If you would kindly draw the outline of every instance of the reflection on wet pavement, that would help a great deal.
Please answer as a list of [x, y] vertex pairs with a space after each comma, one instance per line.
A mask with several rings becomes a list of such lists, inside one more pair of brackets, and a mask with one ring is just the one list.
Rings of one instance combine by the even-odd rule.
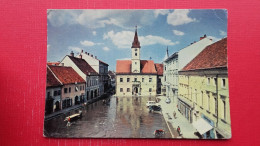
[[[171, 138], [171, 136], [164, 119], [160, 113], [150, 113], [146, 106], [146, 102], [150, 100], [155, 100], [155, 97], [118, 97], [118, 101], [115, 96], [110, 96], [110, 104], [105, 104], [101, 101], [96, 102], [92, 104], [86, 106], [82, 111], [82, 118], [77, 120], [73, 121], [70, 127], [65, 126], [67, 124], [64, 120], [66, 116], [69, 116], [69, 114], [62, 116], [46, 121], [44, 127], [45, 128], [44, 133], [46, 136], [55, 137], [86, 137], [103, 138], [107, 137], [116, 138], [153, 138], [155, 137], [153, 133], [156, 129], [165, 129], [165, 135], [161, 138]], [[79, 111], [75, 111], [71, 114], [77, 113]]]

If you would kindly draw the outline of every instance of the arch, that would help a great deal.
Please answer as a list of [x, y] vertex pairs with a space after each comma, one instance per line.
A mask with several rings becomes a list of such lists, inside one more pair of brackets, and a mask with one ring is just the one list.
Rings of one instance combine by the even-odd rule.
[[60, 109], [60, 103], [61, 102], [57, 101], [56, 100], [55, 105], [56, 106], [55, 111], [61, 110]]
[[75, 105], [79, 104], [78, 100], [78, 96], [77, 96], [73, 99], [75, 100], [74, 103]]

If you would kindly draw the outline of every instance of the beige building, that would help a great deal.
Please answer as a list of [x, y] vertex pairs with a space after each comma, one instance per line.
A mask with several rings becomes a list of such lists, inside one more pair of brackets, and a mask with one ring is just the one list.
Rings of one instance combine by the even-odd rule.
[[93, 99], [97, 98], [101, 95], [100, 92], [100, 85], [101, 79], [98, 73], [83, 59], [81, 55], [79, 57], [81, 58], [74, 57], [74, 53], [72, 51], [69, 57], [69, 55], [68, 55], [64, 57], [60, 64], [65, 66], [69, 66], [71, 67], [85, 80], [86, 84], [85, 92], [86, 98], [85, 96], [85, 101], [89, 101]]
[[[141, 49], [140, 43], [138, 40], [137, 29], [135, 32], [134, 41], [133, 41], [131, 50], [132, 58], [131, 60], [117, 60], [116, 69], [116, 95], [119, 96], [129, 96], [136, 95], [140, 96], [155, 95], [157, 94], [157, 84], [158, 78], [157, 80], [158, 74], [157, 69], [153, 60], [141, 60], [140, 57], [140, 47]], [[160, 69], [161, 71], [164, 69]], [[160, 67], [160, 65], [157, 66]]]
[[[60, 94], [61, 98], [61, 105], [62, 109], [76, 105], [84, 102], [85, 90], [85, 86], [86, 82], [84, 81], [82, 77], [80, 77], [77, 73], [72, 67], [58, 66], [47, 66], [47, 68], [61, 84], [62, 85]], [[47, 94], [48, 96], [48, 91]]]
[[227, 63], [227, 38], [225, 38], [213, 44], [208, 46], [190, 62], [179, 72], [179, 82], [178, 109], [189, 122], [192, 123], [199, 133], [204, 138], [231, 138], [231, 123], [230, 119], [229, 96], [228, 80]]

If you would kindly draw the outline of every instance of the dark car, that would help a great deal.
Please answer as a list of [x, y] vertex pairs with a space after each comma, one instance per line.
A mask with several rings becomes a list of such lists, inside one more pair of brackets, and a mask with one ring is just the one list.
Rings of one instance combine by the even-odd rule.
[[161, 111], [161, 107], [154, 105], [150, 106], [149, 107], [150, 112], [151, 111], [155, 111], [160, 112]]

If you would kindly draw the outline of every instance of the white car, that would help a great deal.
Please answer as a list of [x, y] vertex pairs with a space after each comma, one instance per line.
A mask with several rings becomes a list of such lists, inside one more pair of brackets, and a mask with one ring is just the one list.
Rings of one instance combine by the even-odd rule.
[[160, 106], [159, 104], [158, 104], [154, 101], [147, 101], [146, 106], [148, 107], [153, 105]]
[[168, 103], [172, 102], [171, 101], [170, 98], [166, 98], [165, 102]]

